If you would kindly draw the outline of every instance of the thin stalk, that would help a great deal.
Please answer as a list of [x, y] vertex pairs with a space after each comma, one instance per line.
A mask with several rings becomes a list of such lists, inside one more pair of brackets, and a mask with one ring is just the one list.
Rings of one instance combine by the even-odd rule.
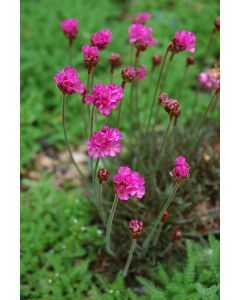
[[125, 267], [123, 273], [123, 277], [126, 277], [128, 273], [129, 267], [132, 260], [133, 254], [134, 251], [136, 246], [137, 240], [135, 239], [133, 239], [132, 242], [129, 252], [129, 253]]
[[69, 39], [68, 55], [69, 66], [72, 66], [72, 44], [73, 40], [71, 39]]
[[167, 49], [164, 56], [163, 61], [161, 65], [157, 82], [156, 87], [154, 92], [152, 101], [151, 106], [150, 112], [146, 128], [146, 133], [148, 133], [152, 117], [153, 113], [153, 111], [157, 95], [158, 90], [159, 88], [159, 84], [160, 86], [162, 76], [165, 63], [169, 50]]
[[[169, 120], [168, 126], [165, 132], [161, 146], [161, 147], [158, 154], [158, 160], [160, 160], [162, 152], [166, 143], [167, 138], [170, 127], [172, 120], [171, 116]], [[160, 166], [158, 165], [160, 164], [156, 164], [156, 167]]]
[[90, 88], [91, 77], [92, 73], [92, 67], [89, 67], [88, 70], [87, 85], [87, 92], [89, 92]]
[[118, 198], [116, 193], [115, 195], [112, 207], [110, 213], [107, 226], [106, 235], [106, 248], [107, 252], [111, 255], [114, 255], [113, 251], [112, 251], [110, 246], [111, 238], [111, 231], [113, 219], [116, 209], [118, 202]]
[[98, 157], [96, 161], [94, 170], [93, 175], [93, 190], [95, 191], [96, 178], [97, 174], [97, 170], [100, 159], [100, 157]]
[[188, 70], [188, 66], [186, 63], [184, 70], [183, 76], [181, 82], [179, 90], [179, 95], [178, 100], [181, 100], [182, 92], [186, 78], [187, 70]]
[[156, 234], [153, 242], [153, 246], [156, 246], [159, 240], [160, 235], [162, 231], [163, 223], [164, 222], [160, 222], [160, 223], [157, 229], [157, 233]]
[[158, 226], [160, 226], [159, 225], [164, 213], [168, 208], [174, 198], [175, 195], [178, 188], [180, 184], [181, 183], [177, 182], [176, 183], [168, 199], [161, 210], [158, 216], [154, 222], [149, 234], [148, 235], [143, 245], [144, 252], [146, 251], [150, 243], [153, 238]]
[[207, 62], [207, 58], [209, 53], [210, 47], [212, 43], [213, 37], [215, 32], [212, 30], [210, 36], [207, 46], [206, 51], [204, 56], [205, 64]]
[[85, 179], [85, 177], [81, 170], [79, 168], [76, 162], [73, 157], [71, 149], [69, 144], [66, 130], [65, 119], [65, 106], [66, 98], [66, 94], [62, 94], [62, 123], [64, 135], [65, 143], [67, 148], [72, 162], [76, 168], [80, 176], [84, 179]]
[[105, 219], [103, 207], [103, 197], [102, 193], [103, 193], [102, 191], [103, 187], [103, 183], [101, 183], [103, 182], [99, 183], [98, 194], [99, 205], [98, 203], [99, 210], [99, 214], [105, 226]]
[[114, 82], [113, 81], [114, 70], [114, 66], [111, 65], [110, 68], [110, 83]]
[[117, 128], [119, 128], [121, 114], [122, 102], [122, 100], [121, 100], [119, 105], [117, 119]]
[[94, 118], [95, 110], [95, 106], [93, 103], [90, 113], [90, 123], [89, 130], [90, 128], [89, 133], [89, 137], [90, 139], [93, 133], [93, 128]]

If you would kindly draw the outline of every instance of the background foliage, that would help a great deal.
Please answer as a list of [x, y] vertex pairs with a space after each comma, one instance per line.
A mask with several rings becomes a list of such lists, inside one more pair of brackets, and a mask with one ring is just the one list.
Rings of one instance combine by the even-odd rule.
[[[60, 107], [60, 94], [53, 81], [53, 75], [67, 64], [67, 41], [59, 27], [60, 20], [67, 18], [75, 18], [79, 20], [79, 35], [74, 44], [74, 66], [79, 72], [79, 76], [84, 83], [87, 78], [87, 73], [82, 63], [81, 45], [89, 43], [90, 34], [106, 27], [113, 31], [112, 40], [107, 49], [101, 54], [94, 81], [107, 84], [109, 80], [109, 69], [108, 58], [111, 52], [120, 52], [124, 65], [130, 63], [131, 49], [127, 41], [127, 30], [135, 12], [149, 11], [152, 17], [148, 24], [154, 28], [154, 36], [158, 41], [158, 47], [153, 47], [142, 54], [141, 61], [150, 71], [152, 54], [162, 54], [175, 31], [181, 29], [191, 30], [196, 33], [197, 39], [196, 64], [190, 68], [181, 101], [182, 111], [177, 130], [172, 134], [162, 160], [165, 170], [170, 170], [174, 158], [179, 152], [188, 151], [191, 146], [194, 135], [192, 128], [197, 124], [208, 102], [209, 95], [200, 89], [198, 104], [195, 103], [197, 74], [202, 70], [204, 54], [215, 17], [219, 15], [219, 1], [197, 0], [169, 1], [132, 1], [104, 0], [100, 2], [94, 1], [73, 0], [69, 1], [45, 0], [33, 1], [21, 0], [21, 176], [22, 180], [21, 225], [21, 299], [141, 299], [218, 299], [219, 292], [218, 263], [218, 241], [211, 235], [207, 243], [209, 232], [219, 237], [218, 211], [219, 197], [219, 138], [218, 134], [219, 112], [216, 108], [212, 111], [204, 129], [201, 144], [194, 155], [192, 178], [181, 188], [170, 210], [171, 215], [164, 225], [160, 243], [146, 258], [142, 258], [140, 247], [136, 252], [129, 278], [124, 282], [120, 272], [125, 262], [130, 240], [126, 232], [128, 220], [133, 216], [145, 219], [149, 225], [157, 208], [161, 205], [162, 198], [166, 198], [170, 189], [170, 177], [160, 170], [155, 179], [151, 177], [152, 162], [147, 158], [146, 162], [135, 168], [142, 174], [148, 174], [147, 179], [153, 192], [143, 202], [132, 200], [124, 207], [119, 207], [114, 228], [114, 245], [122, 245], [117, 248], [118, 260], [114, 261], [105, 254], [103, 247], [104, 229], [96, 212], [78, 185], [78, 180], [74, 179], [75, 173], [71, 177], [66, 161], [59, 158], [64, 154], [64, 142], [61, 128]], [[86, 119], [87, 108], [82, 105], [82, 99], [74, 94], [68, 104], [67, 111], [69, 139], [77, 151], [85, 143], [84, 126]], [[147, 90], [151, 85], [151, 79], [148, 75], [141, 85], [141, 96], [139, 102], [141, 112], [138, 127], [133, 127], [131, 113], [127, 105], [123, 106], [121, 125], [126, 143], [130, 143], [134, 130], [144, 130], [146, 123], [145, 112], [152, 98], [148, 98]], [[178, 98], [178, 87], [187, 53], [182, 53], [174, 58], [165, 87], [170, 96]], [[153, 134], [156, 144], [152, 156], [156, 157], [162, 130], [166, 127], [167, 115], [163, 113], [161, 117], [161, 123]], [[213, 66], [219, 58], [219, 37], [216, 36], [212, 45], [207, 66]], [[129, 144], [121, 162], [132, 165], [136, 152]], [[106, 187], [106, 207], [110, 207], [112, 196], [112, 180]], [[171, 239], [177, 229], [183, 230], [184, 239], [175, 244]], [[114, 125], [117, 112], [113, 112], [108, 120], [109, 125]], [[106, 122], [105, 118], [98, 116], [98, 128]], [[115, 83], [120, 84], [119, 68], [114, 79]], [[125, 100], [129, 101], [130, 88], [126, 87]], [[113, 175], [119, 162], [115, 160], [111, 170]], [[137, 139], [137, 150], [142, 148], [141, 140]], [[170, 243], [171, 249], [165, 251]]]

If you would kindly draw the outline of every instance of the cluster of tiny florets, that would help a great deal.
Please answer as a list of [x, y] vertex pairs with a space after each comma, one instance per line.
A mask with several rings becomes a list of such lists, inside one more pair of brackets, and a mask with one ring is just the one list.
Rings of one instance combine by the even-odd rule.
[[138, 239], [139, 235], [144, 231], [143, 222], [137, 220], [133, 220], [129, 222], [129, 229], [132, 234], [132, 235], [134, 239]]
[[186, 160], [187, 159], [183, 156], [178, 156], [175, 161], [175, 164], [173, 169], [171, 173], [170, 174], [177, 182], [181, 182], [187, 179], [190, 175], [190, 167]]

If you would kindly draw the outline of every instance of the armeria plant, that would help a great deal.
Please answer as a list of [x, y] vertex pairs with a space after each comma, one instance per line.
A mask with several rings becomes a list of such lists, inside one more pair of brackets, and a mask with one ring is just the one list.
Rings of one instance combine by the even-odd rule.
[[[90, 200], [97, 207], [103, 224], [106, 228], [105, 244], [107, 253], [114, 257], [115, 252], [111, 242], [111, 234], [114, 217], [119, 201], [125, 203], [132, 198], [144, 200], [145, 194], [150, 188], [144, 178], [132, 166], [118, 165], [112, 177], [108, 168], [111, 158], [117, 157], [117, 163], [120, 164], [119, 156], [123, 155], [122, 151], [125, 146], [124, 132], [120, 131], [122, 106], [126, 105], [125, 93], [126, 85], [131, 84], [130, 107], [136, 106], [132, 118], [137, 119], [139, 111], [137, 104], [139, 97], [139, 82], [143, 80], [147, 74], [147, 68], [140, 63], [140, 54], [151, 46], [155, 46], [158, 42], [152, 35], [153, 29], [144, 25], [150, 18], [150, 13], [144, 12], [135, 15], [128, 31], [129, 41], [135, 48], [132, 64], [123, 67], [120, 73], [122, 82], [120, 86], [114, 83], [116, 74], [115, 69], [124, 63], [119, 53], [114, 52], [109, 56], [110, 74], [109, 83], [105, 84], [98, 82], [93, 85], [93, 74], [104, 51], [111, 41], [112, 32], [107, 28], [93, 34], [90, 39], [90, 44], [82, 46], [83, 62], [87, 70], [87, 81], [84, 85], [78, 77], [78, 71], [72, 67], [72, 44], [77, 35], [78, 29], [78, 21], [70, 19], [61, 22], [61, 27], [69, 41], [69, 65], [55, 75], [54, 80], [62, 94], [62, 122], [65, 141], [71, 160], [85, 184], [85, 188], [91, 188]], [[152, 58], [152, 68], [148, 75], [153, 77], [151, 84], [157, 83], [154, 88], [150, 88], [147, 94], [149, 99], [153, 90], [149, 108], [146, 112], [145, 138], [154, 131], [159, 119], [160, 110], [162, 106], [169, 116], [169, 121], [162, 138], [161, 146], [156, 157], [152, 156], [152, 145], [156, 142], [152, 139], [150, 148], [143, 147], [143, 157], [148, 152], [150, 158], [154, 160], [154, 173], [161, 172], [169, 173], [161, 164], [161, 159], [167, 140], [173, 119], [175, 127], [182, 110], [180, 107], [182, 92], [188, 68], [195, 63], [195, 58], [191, 56], [187, 58], [183, 76], [178, 89], [178, 100], [169, 97], [164, 87], [167, 77], [167, 71], [175, 56], [185, 50], [191, 53], [195, 52], [196, 36], [191, 31], [179, 30], [174, 35], [167, 47], [164, 55], [155, 54]], [[73, 93], [82, 95], [84, 104], [91, 106], [89, 110], [89, 123], [85, 131], [88, 135], [86, 144], [88, 148], [87, 152], [90, 160], [89, 176], [85, 176], [80, 167], [74, 159], [68, 138], [65, 117], [65, 104]], [[174, 166], [170, 174], [175, 183], [163, 205], [153, 221], [144, 234], [145, 238], [142, 244], [142, 254], [146, 254], [151, 243], [153, 247], [157, 245], [164, 221], [170, 216], [168, 209], [174, 198], [177, 191], [183, 182], [190, 177], [190, 167], [185, 157], [181, 155], [176, 157]], [[216, 68], [200, 73], [199, 81], [205, 90], [216, 89], [210, 101], [210, 105], [220, 91], [219, 73]], [[143, 221], [133, 220], [129, 224], [129, 229], [132, 234], [133, 238], [123, 275], [127, 276], [138, 237], [143, 231]], [[104, 205], [104, 188], [107, 184], [107, 179], [111, 187], [113, 200], [111, 209], [107, 218], [107, 209]], [[98, 113], [104, 116], [106, 120], [98, 130], [94, 131], [96, 118]], [[114, 110], [117, 110], [115, 122], [115, 127], [111, 128], [107, 120]], [[206, 118], [209, 108], [208, 107], [195, 134], [196, 144], [200, 130]], [[136, 168], [143, 163], [140, 151], [134, 159]], [[220, 28], [220, 20], [217, 19], [212, 35]], [[182, 237], [181, 231], [177, 231], [174, 240]], [[158, 68], [158, 76], [155, 81], [154, 77]], [[175, 158], [168, 154], [173, 162]], [[113, 178], [113, 185], [109, 179]], [[170, 53], [170, 56], [167, 63], [167, 58]], [[191, 152], [187, 155], [191, 158]]]

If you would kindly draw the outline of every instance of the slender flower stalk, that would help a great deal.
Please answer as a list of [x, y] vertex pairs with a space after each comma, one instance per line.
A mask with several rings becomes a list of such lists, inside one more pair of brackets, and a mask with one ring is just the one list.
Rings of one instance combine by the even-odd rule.
[[129, 253], [125, 267], [123, 272], [123, 276], [126, 277], [128, 273], [129, 267], [132, 260], [133, 255], [137, 242], [137, 240], [135, 239], [133, 239], [131, 245], [129, 252]]
[[[172, 118], [169, 118], [168, 126], [164, 134], [160, 149], [158, 153], [158, 161], [160, 160], [162, 152], [166, 143], [167, 138], [169, 131], [172, 121]], [[160, 164], [156, 164], [156, 167], [160, 166], [158, 165]]]
[[76, 162], [73, 157], [71, 149], [69, 144], [66, 130], [65, 119], [65, 106], [66, 98], [66, 94], [63, 93], [62, 96], [62, 123], [64, 135], [65, 143], [67, 148], [72, 162], [76, 168], [79, 174], [82, 178], [85, 178], [85, 176], [78, 166]]
[[96, 160], [95, 165], [95, 166], [93, 174], [93, 189], [95, 192], [95, 185], [97, 173], [97, 169], [99, 164], [100, 158], [99, 156]]
[[110, 255], [114, 255], [114, 253], [111, 249], [110, 240], [111, 242], [111, 231], [113, 219], [116, 209], [118, 202], [118, 197], [116, 193], [115, 195], [112, 207], [110, 213], [107, 226], [106, 235], [106, 250]]
[[179, 92], [179, 97], [177, 98], [181, 99], [183, 87], [185, 82], [188, 69], [188, 65], [185, 65], [185, 66], [182, 78], [180, 85]]
[[99, 202], [98, 205], [100, 217], [101, 217], [104, 224], [105, 226], [105, 216], [103, 208], [103, 190], [103, 183], [108, 180], [109, 176], [109, 172], [108, 169], [104, 168], [103, 168], [99, 170], [97, 174], [99, 180], [98, 199]]
[[92, 107], [90, 111], [90, 115], [89, 128], [89, 137], [91, 137], [93, 133], [94, 119], [95, 111], [95, 107], [93, 104]]
[[160, 221], [160, 223], [157, 229], [157, 231], [153, 242], [153, 246], [156, 246], [159, 240], [160, 235], [162, 231], [163, 224], [164, 223]]
[[164, 206], [160, 212], [158, 216], [154, 222], [149, 234], [148, 235], [145, 241], [144, 240], [143, 249], [146, 251], [155, 234], [156, 230], [160, 223], [164, 213], [167, 209], [171, 203], [174, 198], [175, 195], [179, 187], [180, 183], [181, 182], [176, 182], [169, 197]]
[[69, 47], [68, 51], [69, 57], [69, 66], [72, 66], [72, 41], [74, 40], [70, 39], [69, 40]]

